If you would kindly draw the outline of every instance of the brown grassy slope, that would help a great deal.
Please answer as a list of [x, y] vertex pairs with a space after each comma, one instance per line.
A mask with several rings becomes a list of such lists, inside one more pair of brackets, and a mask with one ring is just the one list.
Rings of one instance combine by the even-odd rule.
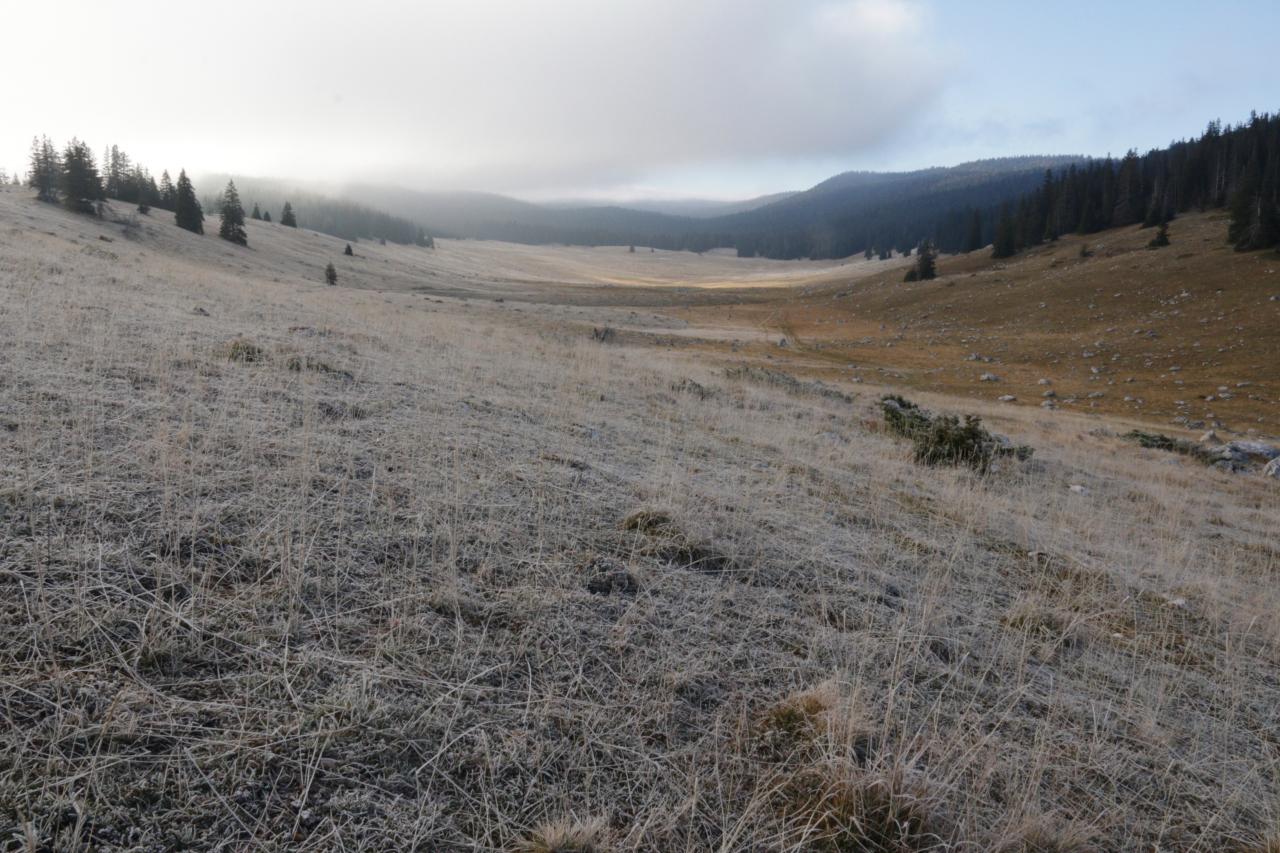
[[[811, 365], [890, 371], [900, 384], [989, 400], [1005, 395], [1018, 396], [1020, 404], [1039, 405], [1044, 390], [1037, 380], [1050, 379], [1063, 407], [1119, 415], [1169, 426], [1218, 423], [1230, 430], [1280, 435], [1280, 256], [1273, 252], [1235, 253], [1225, 243], [1225, 222], [1219, 213], [1182, 216], [1171, 225], [1172, 246], [1153, 251], [1144, 248], [1155, 230], [1129, 227], [1083, 238], [1071, 236], [1006, 261], [992, 261], [986, 252], [941, 259], [937, 281], [902, 283], [901, 270], [825, 286], [810, 295], [736, 307], [731, 316], [743, 326], [764, 326], [793, 337], [791, 352], [761, 349], [779, 360], [802, 358]], [[722, 309], [695, 309], [681, 314], [697, 322], [709, 316], [724, 319]], [[998, 384], [978, 381], [988, 371], [1000, 377]], [[1094, 256], [1080, 258], [1080, 245], [1088, 245]]]
[[[595, 345], [557, 311], [336, 288], [278, 274], [296, 254], [314, 268], [342, 242], [279, 230], [244, 252], [157, 221], [139, 241], [6, 190], [0, 194], [0, 834], [19, 849], [507, 850], [572, 843], [607, 850], [1220, 850], [1260, 843], [1277, 828], [1280, 633], [1274, 485], [1123, 445], [1073, 413], [972, 405], [1038, 455], [988, 476], [913, 466], [907, 448], [876, 430], [871, 393], [850, 403], [724, 375], [677, 350]], [[622, 523], [638, 507], [662, 512], [639, 523]], [[954, 409], [955, 399], [921, 395], [932, 407]]]

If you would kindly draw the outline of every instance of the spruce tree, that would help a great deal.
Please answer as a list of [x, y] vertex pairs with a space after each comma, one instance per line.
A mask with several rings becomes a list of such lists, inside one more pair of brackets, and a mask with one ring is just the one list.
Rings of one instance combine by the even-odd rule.
[[181, 170], [175, 192], [174, 201], [175, 221], [179, 227], [197, 234], [203, 234], [203, 212], [191, 182], [184, 170]]
[[332, 262], [329, 262], [326, 267], [325, 272], [325, 278], [328, 285], [333, 286], [337, 284], [337, 272]]
[[1010, 206], [1006, 203], [1002, 208], [993, 245], [992, 257], [997, 259], [1010, 257], [1017, 252], [1016, 235], [1016, 228]]
[[222, 239], [241, 245], [247, 245], [247, 237], [244, 227], [244, 211], [236, 188], [233, 181], [229, 181], [221, 200], [220, 209], [221, 217], [219, 235]]
[[344, 255], [349, 256], [353, 256], [354, 254], [351, 244], [347, 243], [344, 250]]
[[255, 200], [252, 210], [251, 215], [251, 219], [261, 221], [263, 218], [259, 205]]
[[73, 211], [83, 213], [93, 213], [97, 204], [104, 196], [103, 189], [91, 148], [86, 144], [74, 138], [66, 145], [62, 160], [62, 177], [61, 188], [64, 206]]
[[58, 191], [62, 183], [60, 158], [48, 137], [33, 138], [28, 177], [28, 185], [36, 190], [38, 200], [48, 202], [57, 201]]
[[174, 211], [176, 207], [176, 192], [168, 171], [164, 169], [161, 179], [159, 189], [159, 201], [158, 206], [165, 210]]
[[280, 224], [289, 227], [297, 227], [296, 217], [290, 202], [286, 201], [281, 214]]
[[917, 252], [917, 261], [914, 269], [918, 280], [924, 281], [936, 278], [936, 252], [931, 241], [926, 240], [921, 243]]
[[264, 222], [268, 223], [272, 223], [272, 218], [269, 210], [263, 213], [262, 217]]
[[1170, 242], [1168, 234], [1168, 223], [1167, 222], [1161, 222], [1156, 234], [1148, 243], [1148, 248], [1154, 249], [1169, 246]]

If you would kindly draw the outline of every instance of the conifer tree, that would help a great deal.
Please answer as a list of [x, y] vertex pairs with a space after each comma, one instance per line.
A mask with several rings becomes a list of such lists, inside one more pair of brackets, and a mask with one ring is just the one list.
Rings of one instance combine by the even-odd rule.
[[38, 201], [55, 202], [62, 182], [60, 160], [56, 150], [46, 136], [38, 139], [33, 138], [28, 177], [28, 185], [36, 190]]
[[353, 256], [354, 254], [351, 244], [347, 243], [344, 250], [344, 255], [349, 256]]
[[103, 189], [91, 148], [86, 144], [73, 137], [64, 150], [62, 160], [62, 176], [61, 188], [64, 206], [73, 211], [83, 213], [93, 213], [96, 205], [104, 196]]
[[247, 237], [244, 227], [244, 211], [236, 188], [233, 181], [229, 181], [221, 199], [220, 208], [220, 214], [221, 218], [219, 232], [221, 238], [240, 245], [247, 245]]
[[325, 272], [325, 278], [328, 285], [333, 286], [337, 284], [337, 272], [332, 262], [329, 262], [326, 267]]
[[1161, 222], [1156, 234], [1148, 243], [1148, 248], [1154, 249], [1164, 247], [1170, 245], [1170, 240], [1168, 234], [1168, 223], [1167, 222]]
[[926, 240], [921, 243], [917, 251], [917, 261], [914, 269], [918, 280], [924, 281], [936, 278], [936, 252], [931, 241]]
[[174, 211], [176, 207], [176, 192], [168, 171], [164, 169], [161, 179], [159, 189], [159, 201], [158, 206], [165, 210]]
[[175, 221], [179, 227], [197, 234], [203, 234], [203, 212], [191, 182], [184, 170], [181, 170], [175, 191], [174, 203]]
[[289, 227], [297, 227], [296, 217], [290, 202], [286, 201], [281, 214], [280, 224]]
[[252, 210], [251, 215], [251, 219], [261, 221], [263, 218], [259, 205], [255, 200]]
[[263, 213], [262, 217], [264, 222], [268, 223], [272, 223], [272, 218], [269, 210]]
[[993, 244], [992, 257], [997, 259], [1010, 257], [1017, 252], [1016, 233], [1011, 207], [1007, 204], [1002, 207]]

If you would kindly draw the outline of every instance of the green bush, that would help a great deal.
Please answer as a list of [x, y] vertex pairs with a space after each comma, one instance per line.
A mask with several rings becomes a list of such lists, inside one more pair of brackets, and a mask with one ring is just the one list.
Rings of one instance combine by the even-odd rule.
[[993, 435], [982, 426], [980, 417], [966, 414], [962, 420], [954, 415], [933, 415], [898, 395], [887, 395], [881, 399], [881, 406], [889, 432], [912, 440], [914, 460], [918, 463], [932, 466], [941, 465], [966, 465], [982, 473], [987, 472], [995, 458], [1002, 456], [1013, 456], [1020, 460], [1029, 459], [1034, 451], [1028, 445], [1015, 446], [1002, 437]]

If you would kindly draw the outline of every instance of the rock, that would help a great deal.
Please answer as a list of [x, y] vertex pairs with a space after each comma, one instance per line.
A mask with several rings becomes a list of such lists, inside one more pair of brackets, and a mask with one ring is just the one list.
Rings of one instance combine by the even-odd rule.
[[1073, 493], [1083, 495], [1089, 495], [1089, 490], [1083, 484], [1071, 484], [1068, 489]]
[[1200, 437], [1199, 442], [1203, 444], [1214, 443], [1218, 443], [1218, 437], [1216, 432], [1211, 429], [1205, 433]]
[[1038, 380], [1038, 385], [1046, 386], [1052, 384], [1050, 380], [1046, 378], [1042, 378]]
[[198, 306], [192, 309], [192, 314], [199, 316], [206, 317], [210, 316], [209, 312], [202, 308]]
[[1016, 396], [1005, 394], [1007, 395], [1002, 395], [997, 399], [1002, 402], [1013, 402], [1017, 400]]
[[1280, 458], [1271, 460], [1263, 469], [1261, 473], [1265, 476], [1271, 478], [1280, 479]]
[[1090, 399], [1099, 399], [1104, 397], [1106, 393], [1099, 391], [1088, 393], [1087, 397]]
[[1056, 398], [1057, 394], [1055, 390], [1050, 389], [1043, 392], [1042, 396], [1047, 399]]
[[983, 373], [979, 378], [980, 381], [987, 382], [998, 382], [999, 378], [995, 374], [989, 373]]
[[1235, 454], [1242, 455], [1247, 458], [1255, 458], [1261, 461], [1270, 461], [1280, 457], [1280, 448], [1260, 441], [1233, 441], [1224, 446], [1231, 449]]
[[1041, 403], [1041, 407], [1045, 409], [1053, 410], [1058, 408], [1056, 403], [1052, 400], [1045, 400]]

